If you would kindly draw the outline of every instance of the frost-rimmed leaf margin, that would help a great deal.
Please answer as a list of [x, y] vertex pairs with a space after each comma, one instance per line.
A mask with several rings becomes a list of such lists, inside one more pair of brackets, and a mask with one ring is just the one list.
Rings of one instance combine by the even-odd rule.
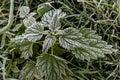
[[36, 19], [32, 16], [25, 18], [23, 21], [24, 26], [27, 28], [31, 26], [36, 23]]
[[[74, 28], [70, 27], [68, 28], [67, 28], [63, 30], [64, 32], [63, 33], [59, 38], [59, 42], [60, 46], [61, 46], [66, 49], [69, 50], [70, 50], [74, 47], [78, 47], [82, 45], [81, 44], [79, 41], [80, 37], [81, 39], [81, 34], [78, 32], [80, 31]], [[59, 34], [58, 33], [58, 35], [59, 35]]]
[[43, 52], [47, 52], [49, 49], [51, 47], [55, 44], [56, 40], [57, 40], [55, 36], [49, 35], [47, 35], [43, 43], [43, 49], [42, 50]]
[[67, 15], [66, 14], [64, 11], [63, 13], [61, 9], [56, 9], [54, 10], [55, 9], [51, 10], [44, 14], [42, 18], [41, 19], [41, 24], [43, 24], [43, 25], [48, 27], [51, 23], [51, 21], [55, 13], [57, 15], [58, 19], [63, 18]]
[[11, 39], [11, 43], [18, 46], [21, 54], [21, 58], [29, 59], [27, 58], [32, 57], [33, 53], [33, 42], [29, 41], [30, 40], [25, 39], [24, 35], [19, 35], [15, 37], [16, 38]]
[[44, 27], [38, 22], [33, 24], [25, 30], [24, 37], [28, 39], [30, 41], [34, 42], [41, 39], [43, 35]]
[[19, 12], [20, 10], [19, 15], [22, 19], [23, 18], [30, 12], [30, 8], [27, 6], [22, 6], [21, 8], [20, 6]]
[[83, 60], [87, 60], [90, 61], [92, 59], [97, 59], [99, 57], [105, 57], [105, 54], [112, 54], [113, 52], [117, 52], [117, 50], [113, 48], [113, 46], [112, 45], [108, 45], [107, 42], [103, 41], [101, 37], [102, 36], [100, 36], [94, 33], [96, 32], [88, 28], [80, 28], [80, 32], [82, 35], [81, 39], [79, 40], [81, 44], [81, 46], [79, 47], [75, 47], [71, 50], [73, 54], [74, 54], [76, 58]]
[[37, 58], [37, 62], [36, 67], [37, 65], [39, 70], [40, 69], [42, 73], [43, 76], [45, 76], [45, 80], [63, 80], [63, 76], [67, 75], [66, 74], [66, 70], [69, 70], [70, 71], [67, 66], [67, 64], [66, 60], [63, 59], [54, 55], [49, 54], [45, 53], [43, 53], [38, 57]]
[[27, 80], [32, 80], [36, 77], [42, 78], [41, 77], [41, 72], [36, 65], [36, 62], [35, 62], [31, 60], [29, 61], [27, 61], [25, 65], [22, 69], [20, 73], [19, 80], [24, 80], [29, 79]]

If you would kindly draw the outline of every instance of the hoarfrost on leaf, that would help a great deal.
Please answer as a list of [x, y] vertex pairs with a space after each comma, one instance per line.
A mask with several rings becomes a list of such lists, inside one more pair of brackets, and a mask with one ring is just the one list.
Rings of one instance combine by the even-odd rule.
[[43, 51], [46, 52], [47, 52], [49, 48], [53, 46], [56, 41], [56, 37], [54, 36], [49, 35], [47, 36], [46, 37], [46, 38], [43, 43]]
[[24, 36], [25, 34], [25, 39], [26, 37], [29, 41], [33, 41], [34, 42], [41, 39], [43, 35], [44, 28], [41, 24], [37, 22], [38, 23], [35, 23], [26, 29]]
[[27, 6], [23, 6], [21, 7], [20, 8], [20, 13], [19, 14], [21, 18], [23, 18], [30, 12], [30, 8]]

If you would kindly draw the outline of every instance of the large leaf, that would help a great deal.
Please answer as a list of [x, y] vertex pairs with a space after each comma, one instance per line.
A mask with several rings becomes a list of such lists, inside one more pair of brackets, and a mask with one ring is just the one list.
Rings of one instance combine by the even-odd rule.
[[57, 9], [55, 10], [50, 10], [49, 12], [45, 13], [41, 19], [41, 23], [46, 26], [49, 26], [51, 23], [51, 21], [54, 15], [56, 14], [58, 19], [63, 18], [64, 18], [66, 14], [64, 12], [63, 13], [61, 9]]
[[20, 9], [20, 13], [19, 14], [21, 18], [23, 18], [30, 12], [30, 8], [27, 6], [22, 6]]
[[42, 24], [38, 23], [34, 23], [32, 26], [28, 27], [26, 31], [25, 32], [25, 39], [26, 37], [29, 41], [33, 41], [33, 42], [37, 40], [40, 40], [41, 39], [43, 35], [44, 27], [40, 25]]
[[39, 69], [37, 69], [37, 67], [34, 61], [28, 61], [21, 71], [19, 78], [19, 80], [32, 80], [37, 76], [39, 76], [40, 78], [41, 73]]
[[49, 29], [52, 31], [56, 31], [60, 29], [61, 25], [59, 18], [58, 20], [58, 15], [56, 14], [54, 14], [50, 23]]
[[80, 47], [73, 48], [73, 49], [72, 53], [76, 56], [74, 57], [84, 60], [85, 59], [89, 61], [91, 59], [97, 59], [99, 57], [104, 57], [106, 53], [107, 54], [110, 54], [114, 52], [116, 52], [116, 50], [112, 48], [112, 45], [108, 45], [107, 42], [106, 42], [102, 40], [101, 41], [101, 37], [94, 33], [96, 32], [86, 28], [81, 28], [80, 31], [81, 34], [82, 32], [82, 38], [78, 41], [80, 41], [81, 45]]
[[73, 48], [73, 47], [77, 47], [82, 45], [80, 44], [79, 40], [81, 36], [81, 35], [77, 29], [71, 27], [69, 28], [64, 29], [64, 33], [65, 32], [61, 37], [60, 35], [59, 40], [60, 46], [62, 46], [64, 48], [69, 50]]
[[23, 21], [25, 27], [27, 27], [27, 28], [36, 23], [36, 19], [34, 17], [30, 16], [30, 17], [25, 18]]
[[49, 35], [45, 37], [47, 38], [44, 40], [43, 47], [43, 51], [46, 52], [47, 52], [50, 47], [53, 46], [56, 41], [56, 37], [54, 36]]
[[37, 58], [37, 65], [42, 72], [42, 74], [45, 78], [45, 80], [63, 80], [63, 75], [66, 75], [66, 71], [67, 67], [66, 65], [66, 61], [56, 56], [49, 54], [47, 54], [43, 53], [42, 55]]
[[32, 48], [33, 46], [33, 42], [31, 42], [26, 39], [25, 39], [23, 35], [19, 35], [21, 36], [17, 36], [10, 41], [13, 43], [14, 43], [19, 46], [20, 51], [21, 53], [21, 57], [25, 57], [23, 58], [28, 59], [31, 55], [32, 57], [33, 52]]

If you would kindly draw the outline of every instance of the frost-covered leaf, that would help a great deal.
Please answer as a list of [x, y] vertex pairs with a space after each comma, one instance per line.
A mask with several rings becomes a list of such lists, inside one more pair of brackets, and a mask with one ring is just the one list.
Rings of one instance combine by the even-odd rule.
[[55, 13], [57, 15], [57, 19], [64, 18], [66, 14], [67, 13], [62, 12], [62, 10], [61, 9], [57, 9], [55, 10], [50, 10], [49, 12], [45, 13], [41, 19], [41, 23], [46, 26], [49, 26], [51, 23], [51, 21]]
[[20, 36], [16, 36], [16, 37], [11, 39], [11, 42], [14, 42], [16, 44], [21, 44], [24, 39], [24, 36], [22, 35], [18, 35]]
[[34, 61], [28, 61], [21, 71], [19, 78], [19, 80], [32, 80], [36, 77], [34, 76], [39, 76], [39, 78], [41, 74], [39, 69], [37, 69], [37, 67]]
[[13, 32], [14, 30], [14, 32], [19, 30], [22, 25], [23, 24], [16, 24], [16, 25], [12, 30]]
[[80, 33], [82, 33], [82, 36], [80, 40], [81, 46], [79, 47], [73, 48], [72, 52], [75, 56], [77, 58], [84, 60], [85, 59], [89, 61], [91, 59], [97, 59], [99, 57], [104, 57], [106, 53], [107, 54], [110, 54], [116, 51], [115, 50], [115, 49], [112, 48], [112, 45], [108, 45], [107, 42], [106, 42], [102, 40], [101, 41], [101, 37], [94, 33], [96, 32], [86, 28], [81, 28]]
[[24, 25], [25, 27], [29, 27], [34, 24], [36, 23], [36, 19], [35, 18], [31, 16], [32, 17], [28, 17], [23, 20]]
[[30, 15], [29, 13], [27, 17], [32, 17], [37, 14], [35, 12], [31, 12]]
[[17, 36], [11, 40], [11, 42], [17, 44], [15, 45], [19, 46], [20, 51], [21, 55], [21, 57], [26, 58], [24, 59], [29, 59], [27, 58], [32, 57], [33, 52], [32, 48], [33, 46], [33, 42], [31, 42], [24, 38], [24, 35], [19, 35], [21, 36]]
[[50, 23], [49, 29], [53, 31], [56, 31], [60, 29], [61, 25], [60, 20], [58, 18], [58, 14], [57, 16], [56, 12], [52, 18], [51, 22]]
[[70, 50], [71, 48], [81, 46], [80, 42], [79, 41], [79, 40], [81, 36], [81, 35], [77, 29], [71, 27], [69, 28], [64, 29], [64, 33], [65, 32], [62, 36], [59, 37], [59, 42], [60, 46], [61, 46], [66, 49]]
[[63, 30], [57, 30], [55, 34], [56, 35], [60, 35], [58, 36], [65, 34], [65, 31]]
[[23, 18], [30, 12], [30, 8], [27, 6], [22, 6], [20, 9], [20, 13], [19, 14], [21, 18]]
[[68, 69], [66, 63], [66, 61], [56, 56], [49, 54], [47, 54], [43, 53], [42, 55], [37, 58], [37, 65], [40, 70], [41, 70], [42, 74], [45, 78], [45, 80], [63, 80], [63, 75], [66, 75], [66, 69]]
[[40, 16], [41, 16], [45, 15], [43, 14], [47, 12], [52, 8], [50, 6], [44, 3], [39, 5], [38, 6], [37, 11]]
[[46, 37], [46, 38], [43, 43], [43, 49], [41, 49], [45, 52], [47, 52], [50, 47], [53, 46], [56, 41], [56, 37], [54, 36], [49, 35], [47, 36]]
[[32, 50], [33, 46], [33, 43], [28, 41], [24, 41], [20, 47], [21, 54], [21, 58], [29, 59], [27, 58], [32, 57], [33, 53], [33, 48]]
[[26, 29], [25, 34], [25, 39], [26, 37], [29, 41], [33, 41], [33, 42], [37, 40], [40, 40], [41, 39], [43, 35], [44, 27], [39, 23], [34, 23], [34, 24]]

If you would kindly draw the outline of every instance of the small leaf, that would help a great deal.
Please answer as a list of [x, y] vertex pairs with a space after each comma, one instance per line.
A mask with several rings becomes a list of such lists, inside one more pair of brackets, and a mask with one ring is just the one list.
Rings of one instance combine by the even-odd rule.
[[41, 49], [45, 52], [47, 52], [50, 47], [53, 46], [56, 41], [56, 37], [54, 36], [49, 35], [47, 36], [46, 37], [46, 38], [43, 43], [43, 49]]
[[19, 70], [16, 63], [15, 62], [11, 65], [11, 69], [13, 73], [17, 73], [21, 70]]
[[36, 65], [35, 62], [31, 61], [28, 61], [21, 71], [19, 78], [19, 80], [33, 80], [35, 76], [40, 76], [41, 72], [40, 74], [40, 70], [38, 70]]
[[30, 12], [30, 8], [27, 6], [22, 6], [20, 9], [20, 13], [19, 14], [21, 18], [23, 18]]
[[39, 69], [40, 71], [41, 69], [42, 74], [45, 78], [45, 80], [63, 80], [63, 75], [66, 75], [66, 69], [68, 69], [67, 64], [66, 66], [66, 61], [56, 56], [49, 54], [47, 54], [43, 53], [42, 55], [37, 58], [37, 65]]
[[79, 40], [81, 36], [81, 35], [77, 29], [71, 27], [69, 28], [64, 29], [64, 33], [65, 32], [61, 37], [60, 35], [59, 40], [60, 46], [62, 46], [64, 48], [69, 50], [73, 48], [73, 47], [77, 47], [81, 45], [79, 41]]
[[37, 14], [35, 12], [31, 12], [30, 15], [29, 13], [27, 17], [32, 17]]
[[26, 29], [24, 36], [25, 34], [25, 38], [26, 38], [30, 41], [36, 42], [34, 41], [39, 40], [41, 39], [43, 35], [44, 27], [40, 25], [42, 24], [38, 23], [34, 23], [33, 25], [27, 28], [27, 31]]
[[64, 18], [66, 14], [67, 13], [62, 12], [62, 10], [61, 9], [57, 9], [55, 10], [50, 10], [49, 12], [45, 13], [41, 19], [41, 23], [45, 26], [49, 26], [51, 23], [52, 17], [53, 19], [54, 14], [56, 14], [58, 21], [60, 18]]
[[25, 18], [23, 21], [25, 27], [29, 27], [36, 23], [36, 19], [35, 18], [31, 16], [32, 17]]
[[17, 24], [12, 30], [13, 32], [14, 30], [14, 32], [19, 30], [22, 25], [23, 24]]
[[43, 14], [47, 12], [52, 8], [50, 6], [44, 3], [45, 4], [40, 4], [37, 9], [38, 14], [41, 16], [45, 15]]

